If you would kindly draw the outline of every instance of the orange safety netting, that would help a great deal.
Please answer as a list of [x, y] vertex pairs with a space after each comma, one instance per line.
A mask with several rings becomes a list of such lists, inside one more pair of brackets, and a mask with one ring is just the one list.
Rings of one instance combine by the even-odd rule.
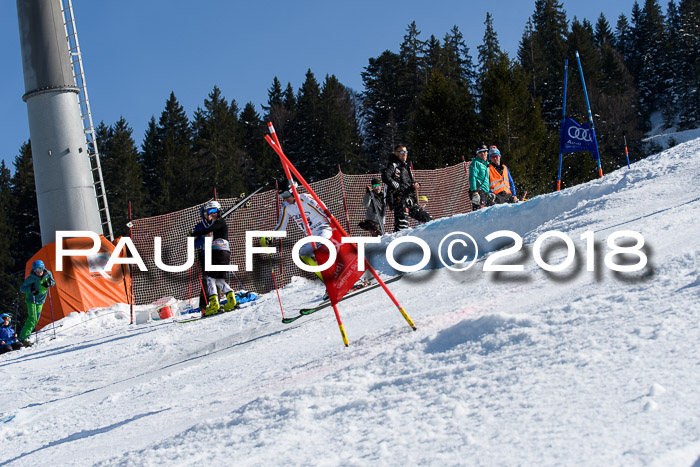
[[[166, 265], [180, 265], [186, 262], [186, 235], [200, 220], [199, 205], [179, 211], [159, 216], [134, 220], [131, 237], [148, 270], [144, 272], [133, 266], [134, 299], [136, 304], [146, 304], [165, 296], [171, 296], [183, 300], [198, 296], [201, 286], [200, 269], [197, 264], [187, 272], [171, 273], [160, 270], [154, 263], [154, 237], [162, 237], [162, 259]], [[278, 287], [288, 283], [294, 275], [315, 279], [315, 274], [303, 271], [295, 266], [290, 255], [293, 245], [305, 235], [291, 221], [278, 253], [267, 258], [263, 255], [254, 255], [253, 271], [245, 271], [245, 232], [253, 230], [273, 230], [277, 223], [280, 201], [275, 189], [256, 195], [226, 218], [229, 229], [229, 240], [231, 247], [231, 264], [237, 264], [239, 271], [229, 274], [229, 282], [232, 288], [264, 293], [274, 289], [269, 263], [274, 267]], [[433, 170], [414, 170], [415, 179], [421, 184], [419, 195], [427, 197], [427, 202], [420, 202], [434, 219], [471, 211], [468, 181], [468, 163], [463, 162], [454, 166]], [[309, 184], [347, 232], [353, 236], [370, 236], [356, 225], [365, 218], [365, 210], [362, 204], [365, 188], [377, 174], [346, 175], [339, 172], [336, 176]], [[385, 232], [394, 232], [393, 212], [387, 207]], [[237, 199], [220, 199], [223, 213], [236, 203]], [[306, 191], [300, 186], [300, 194]]]

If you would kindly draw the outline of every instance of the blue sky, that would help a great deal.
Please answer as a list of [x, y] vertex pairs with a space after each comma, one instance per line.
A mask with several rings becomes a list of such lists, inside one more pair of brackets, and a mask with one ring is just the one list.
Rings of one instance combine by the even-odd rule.
[[[154, 115], [158, 118], [172, 90], [190, 117], [216, 84], [228, 100], [235, 99], [241, 108], [250, 100], [260, 112], [274, 76], [298, 89], [309, 67], [321, 82], [326, 74], [335, 74], [342, 83], [362, 92], [361, 72], [371, 57], [376, 57], [386, 49], [397, 51], [408, 24], [415, 20], [424, 40], [432, 34], [441, 39], [455, 24], [460, 28], [474, 60], [483, 38], [486, 11], [491, 12], [501, 47], [514, 57], [527, 20], [534, 10], [534, 0], [365, 1], [341, 2], [308, 0], [255, 2], [235, 0], [204, 0], [197, 2], [178, 0], [127, 0], [113, 1], [73, 0], [79, 39], [82, 51], [91, 106], [95, 123], [102, 120], [111, 125], [123, 115], [133, 129], [136, 143], [140, 145], [148, 120]], [[10, 168], [21, 144], [29, 138], [26, 105], [21, 99], [24, 89], [15, 0], [2, 0], [0, 6], [0, 62], [4, 71], [0, 89], [0, 156]], [[585, 18], [594, 23], [602, 11], [613, 28], [621, 12], [630, 17], [633, 0], [563, 0], [568, 19]]]

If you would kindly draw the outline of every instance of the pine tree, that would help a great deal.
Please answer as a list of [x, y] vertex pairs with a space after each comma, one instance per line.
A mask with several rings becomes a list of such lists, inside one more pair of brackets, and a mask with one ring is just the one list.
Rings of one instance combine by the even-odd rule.
[[142, 171], [138, 161], [138, 151], [132, 136], [133, 132], [123, 116], [110, 127], [106, 128], [103, 122], [99, 125], [98, 130], [97, 140], [101, 156], [101, 164], [110, 212], [111, 222], [115, 237], [129, 235], [127, 224], [129, 220], [129, 203], [131, 203], [132, 218], [136, 218], [144, 216], [145, 194]]
[[310, 68], [306, 74], [305, 80], [298, 92], [296, 100], [296, 117], [292, 126], [292, 137], [286, 147], [285, 152], [292, 162], [307, 180], [312, 181], [321, 178], [316, 170], [322, 165], [320, 142], [321, 131], [320, 94], [320, 86]]
[[15, 242], [12, 249], [15, 268], [14, 272], [24, 277], [24, 267], [27, 260], [41, 249], [42, 245], [32, 155], [31, 146], [28, 141], [21, 146], [19, 153], [14, 162], [14, 174], [12, 178], [12, 193], [14, 200], [14, 208], [11, 222], [16, 233]]
[[503, 155], [503, 161], [508, 166], [520, 191], [527, 191], [532, 195], [547, 192], [551, 186], [555, 161], [552, 153], [547, 151], [547, 132], [538, 102], [533, 99], [527, 87], [529, 80], [527, 75], [519, 64], [511, 61], [505, 53], [497, 50], [498, 55], [490, 60], [481, 78], [482, 95], [479, 116], [483, 129], [482, 142], [489, 145], [496, 144]]
[[462, 35], [457, 26], [453, 26], [449, 33], [446, 34], [443, 40], [441, 70], [447, 79], [461, 86], [473, 87], [476, 76], [475, 68], [467, 46]]
[[414, 20], [408, 27], [400, 47], [399, 57], [400, 63], [399, 72], [395, 77], [398, 94], [396, 104], [396, 112], [395, 116], [398, 129], [398, 135], [401, 140], [405, 140], [412, 128], [417, 104], [417, 100], [426, 84], [429, 76], [425, 66], [425, 42], [419, 38], [420, 33]]
[[152, 119], [147, 129], [141, 156], [144, 169], [144, 181], [149, 184], [150, 199], [154, 214], [164, 214], [200, 203], [202, 198], [210, 198], [214, 187], [202, 181], [198, 165], [192, 153], [192, 131], [186, 113], [172, 91], [157, 124]]
[[700, 48], [700, 0], [681, 0], [678, 7], [679, 16], [678, 20], [680, 29], [677, 36], [676, 55], [684, 59], [679, 60], [679, 68], [672, 68], [673, 73], [677, 75], [679, 107], [678, 112], [679, 129], [688, 129], [700, 125], [700, 58], [697, 53]]
[[491, 14], [487, 11], [485, 23], [485, 30], [482, 44], [477, 47], [478, 53], [478, 58], [480, 65], [480, 74], [484, 73], [489, 69], [490, 65], [500, 58], [501, 51], [496, 31], [494, 30], [493, 23], [493, 19]]
[[638, 83], [643, 61], [643, 48], [644, 46], [642, 38], [643, 20], [643, 14], [638, 2], [635, 0], [631, 14], [630, 41], [631, 46], [625, 55], [626, 64], [635, 79], [635, 84]]
[[[681, 63], [685, 58], [678, 55], [678, 50], [680, 47], [679, 39], [680, 25], [680, 16], [675, 2], [671, 0], [668, 4], [665, 29], [667, 33], [666, 49], [665, 54], [666, 56], [665, 65], [673, 70], [679, 70], [682, 65]], [[679, 108], [679, 88], [680, 80], [677, 71], [668, 75], [663, 85], [664, 91], [663, 97], [660, 101], [663, 119], [666, 127], [670, 127], [674, 125], [678, 116]]]
[[332, 75], [326, 77], [322, 86], [319, 101], [319, 114], [320, 131], [319, 138], [320, 160], [317, 169], [319, 178], [326, 178], [337, 174], [339, 165], [345, 173], [359, 173], [366, 167], [358, 123], [356, 99], [352, 91], [340, 83], [336, 77]]
[[625, 15], [621, 14], [618, 18], [616, 26], [614, 42], [614, 46], [622, 55], [625, 61], [629, 59], [633, 49], [632, 34], [631, 27]]
[[601, 13], [596, 23], [594, 36], [595, 40], [595, 44], [597, 47], [601, 47], [606, 44], [614, 46], [614, 35], [611, 28], [609, 23], [606, 18], [604, 14]]
[[474, 85], [474, 66], [460, 31], [457, 27], [453, 27], [439, 47], [431, 38], [427, 55], [431, 67], [428, 81], [418, 99], [409, 138], [412, 148], [413, 160], [420, 168], [436, 168], [459, 162], [461, 158], [478, 140], [480, 132], [477, 123], [475, 98], [473, 93]]
[[424, 62], [427, 70], [440, 69], [442, 59], [443, 51], [442, 46], [439, 40], [433, 35], [426, 41]]
[[[255, 167], [247, 177], [248, 185], [248, 191], [253, 190], [265, 183], [281, 178], [283, 173], [281, 164], [277, 155], [269, 146], [264, 139], [266, 132], [266, 126], [255, 109], [254, 104], [250, 102], [245, 105], [239, 117], [239, 124], [241, 128], [241, 150], [245, 153], [246, 157], [254, 161]], [[286, 146], [281, 142], [281, 143], [286, 152]]]
[[143, 208], [144, 212], [137, 215], [134, 211], [134, 217], [145, 217], [163, 213], [158, 206], [159, 190], [160, 183], [159, 181], [160, 163], [158, 151], [159, 145], [157, 131], [157, 126], [155, 118], [151, 117], [147, 126], [138, 158], [144, 176], [142, 176], [147, 196]]
[[243, 174], [250, 164], [240, 158], [239, 150], [240, 138], [238, 123], [237, 106], [234, 100], [229, 105], [218, 87], [214, 86], [213, 90], [204, 101], [204, 108], [198, 108], [195, 112], [192, 125], [193, 133], [193, 150], [196, 157], [196, 183], [199, 195], [206, 200], [209, 190], [216, 188], [218, 198], [228, 198], [235, 197], [246, 189], [243, 178]]
[[531, 77], [531, 90], [535, 98], [541, 98], [542, 112], [548, 127], [552, 131], [557, 131], [560, 122], [561, 106], [563, 91], [563, 67], [564, 61], [567, 56], [567, 46], [566, 39], [568, 32], [568, 26], [563, 5], [557, 0], [536, 0], [531, 29], [527, 28], [521, 41], [518, 53], [519, 62]]
[[474, 100], [468, 86], [450, 81], [439, 69], [432, 69], [428, 84], [420, 96], [416, 112], [414, 128], [411, 134], [410, 141], [414, 163], [423, 170], [443, 167], [460, 162], [462, 155], [469, 152], [468, 148], [473, 147], [479, 138], [474, 107]]
[[399, 55], [387, 50], [378, 57], [369, 59], [369, 64], [361, 74], [365, 90], [362, 96], [362, 114], [365, 124], [366, 143], [371, 170], [375, 171], [386, 164], [386, 157], [392, 152], [393, 147], [406, 139], [405, 124], [401, 130], [398, 123], [403, 116], [399, 114], [399, 107], [400, 91], [394, 83], [400, 69], [400, 59]]
[[664, 17], [657, 0], [645, 0], [638, 28], [638, 46], [637, 50], [641, 55], [641, 62], [637, 77], [640, 96], [640, 109], [644, 118], [648, 119], [653, 111], [659, 107], [660, 98], [663, 94], [667, 71], [665, 62], [666, 46], [666, 36], [664, 28]]
[[567, 115], [582, 123], [588, 121], [588, 112], [582, 84], [575, 55], [578, 51], [580, 60], [586, 79], [586, 85], [589, 95], [597, 92], [597, 83], [601, 80], [600, 69], [600, 56], [595, 43], [595, 35], [591, 23], [586, 20], [579, 22], [575, 17], [571, 24], [571, 30], [567, 40], [570, 72], [568, 81], [569, 91], [567, 95]]
[[292, 86], [289, 82], [284, 92], [282, 90], [280, 81], [275, 76], [272, 86], [268, 91], [268, 100], [267, 105], [262, 108], [266, 111], [265, 120], [272, 122], [283, 149], [288, 147], [291, 135], [290, 130], [293, 125], [296, 114], [295, 112], [296, 100]]
[[15, 205], [12, 190], [12, 179], [11, 174], [4, 161], [0, 161], [0, 300], [5, 306], [5, 311], [18, 299], [18, 289], [23, 275], [17, 273], [17, 268], [15, 262], [16, 257], [13, 250], [13, 246], [16, 241], [16, 232], [12, 222], [12, 218], [15, 212]]

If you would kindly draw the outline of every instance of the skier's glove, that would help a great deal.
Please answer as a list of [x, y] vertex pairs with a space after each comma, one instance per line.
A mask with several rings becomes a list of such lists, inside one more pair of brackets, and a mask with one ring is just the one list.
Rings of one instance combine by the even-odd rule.
[[274, 241], [272, 237], [261, 237], [259, 241], [260, 246], [263, 247], [268, 247], [272, 246], [273, 241]]
[[474, 193], [471, 199], [472, 204], [479, 206], [481, 203], [481, 201], [479, 193]]
[[32, 284], [31, 289], [31, 294], [34, 295], [38, 295], [39, 291], [37, 289], [34, 284]]

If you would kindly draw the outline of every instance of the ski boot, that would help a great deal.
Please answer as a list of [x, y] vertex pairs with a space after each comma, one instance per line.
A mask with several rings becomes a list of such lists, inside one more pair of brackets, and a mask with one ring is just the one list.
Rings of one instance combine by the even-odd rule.
[[209, 316], [215, 314], [219, 311], [220, 306], [219, 305], [218, 295], [213, 295], [209, 297], [209, 301], [204, 311], [203, 315], [205, 316]]
[[[300, 256], [300, 259], [306, 264], [310, 266], [318, 266], [318, 265], [314, 258], [307, 256]], [[316, 271], [315, 273], [319, 278], [323, 283], [323, 277], [321, 273], [322, 272]]]
[[229, 291], [226, 295], [227, 301], [223, 308], [223, 311], [227, 312], [233, 310], [238, 307], [238, 303], [237, 303], [235, 295], [233, 291]]

